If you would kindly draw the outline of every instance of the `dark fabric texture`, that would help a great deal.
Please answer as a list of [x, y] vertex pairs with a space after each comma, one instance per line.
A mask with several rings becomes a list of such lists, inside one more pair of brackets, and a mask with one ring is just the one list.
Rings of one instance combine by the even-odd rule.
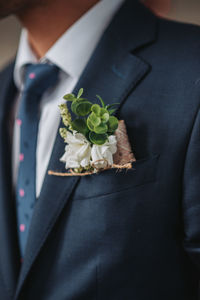
[[[29, 300], [100, 300], [197, 300], [200, 274], [200, 170], [200, 117], [199, 113], [200, 95], [200, 29], [196, 26], [172, 22], [158, 18], [136, 1], [128, 0], [119, 11], [102, 38], [79, 81], [74, 92], [83, 87], [91, 100], [99, 93], [107, 103], [121, 102], [116, 115], [125, 120], [132, 148], [137, 160], [130, 172], [116, 172], [112, 170], [85, 177], [67, 178], [46, 175], [40, 196], [34, 208], [24, 261], [20, 270], [16, 227], [14, 215], [14, 202], [11, 187], [10, 146], [6, 132], [8, 116], [14, 98], [15, 88], [12, 79], [13, 64], [0, 74], [0, 239], [0, 295], [2, 299]], [[65, 166], [59, 160], [64, 150], [64, 143], [58, 134], [48, 169], [63, 172]]]
[[20, 129], [20, 148], [19, 161], [18, 176], [16, 190], [16, 206], [18, 226], [17, 229], [19, 238], [22, 263], [24, 255], [32, 216], [36, 202], [36, 157], [37, 137], [40, 112], [40, 101], [44, 93], [58, 81], [58, 69], [56, 66], [47, 64], [30, 64], [26, 66], [25, 71], [24, 87], [17, 119], [17, 125]]

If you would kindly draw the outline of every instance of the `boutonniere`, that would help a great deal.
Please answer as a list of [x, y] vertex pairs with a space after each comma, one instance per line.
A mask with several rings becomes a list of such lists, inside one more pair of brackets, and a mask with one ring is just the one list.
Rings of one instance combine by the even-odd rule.
[[83, 176], [88, 175], [112, 168], [118, 169], [128, 169], [132, 168], [132, 163], [135, 159], [131, 149], [126, 130], [125, 124], [123, 120], [119, 121], [114, 114], [116, 110], [117, 103], [110, 105], [105, 103], [101, 97], [97, 95], [97, 103], [93, 103], [83, 97], [84, 90], [80, 89], [77, 96], [73, 94], [68, 94], [64, 96], [66, 103], [64, 103], [59, 106], [60, 112], [64, 127], [59, 129], [61, 136], [66, 144], [64, 154], [59, 160], [64, 163], [67, 171], [66, 173], [60, 173], [52, 171], [48, 171], [49, 175], [64, 176]]

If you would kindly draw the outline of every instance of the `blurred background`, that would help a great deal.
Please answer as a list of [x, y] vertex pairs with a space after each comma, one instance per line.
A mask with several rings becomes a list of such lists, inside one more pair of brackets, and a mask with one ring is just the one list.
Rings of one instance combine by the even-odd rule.
[[[200, 0], [140, 0], [148, 6], [154, 10], [156, 14], [167, 17], [168, 18], [200, 25]], [[14, 17], [10, 17], [0, 22], [0, 69], [15, 55], [17, 47], [20, 34], [20, 25]]]

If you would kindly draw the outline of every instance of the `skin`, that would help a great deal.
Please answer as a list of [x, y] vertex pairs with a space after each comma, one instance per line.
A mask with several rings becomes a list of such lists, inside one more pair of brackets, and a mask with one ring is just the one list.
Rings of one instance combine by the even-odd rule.
[[27, 9], [28, 7], [30, 8], [34, 6], [39, 4], [40, 3], [44, 1], [36, 0], [0, 0], [0, 18], [3, 18], [8, 16], [11, 14], [15, 14], [19, 12], [21, 10]]
[[0, 18], [3, 18], [12, 14], [16, 15], [20, 21], [23, 27], [27, 28], [28, 34], [28, 38], [31, 46], [36, 55], [39, 59], [45, 55], [45, 54], [66, 30], [94, 5], [100, 0], [30, 0], [0, 0]]

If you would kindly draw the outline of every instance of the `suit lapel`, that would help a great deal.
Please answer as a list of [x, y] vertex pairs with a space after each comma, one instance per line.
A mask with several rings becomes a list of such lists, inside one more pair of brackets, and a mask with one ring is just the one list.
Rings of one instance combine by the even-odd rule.
[[14, 85], [12, 77], [13, 75], [13, 63], [0, 75], [0, 84], [1, 88], [0, 99], [1, 108], [0, 115], [0, 240], [1, 244], [0, 249], [0, 274], [7, 290], [10, 295], [13, 295], [15, 290], [20, 265], [20, 261], [17, 237], [17, 226], [15, 214], [15, 206], [14, 195], [12, 187], [11, 160], [11, 149], [8, 125], [10, 116], [11, 106], [15, 97], [16, 89]]
[[[153, 41], [155, 37], [155, 18], [141, 6], [137, 2], [127, 1], [109, 27], [103, 36], [101, 40], [74, 90], [75, 94], [82, 86], [85, 90], [85, 96], [90, 99], [95, 99], [95, 95], [99, 93], [107, 103], [119, 102], [121, 106], [128, 96], [142, 79], [150, 70], [150, 66], [132, 53], [136, 48]], [[50, 176], [46, 174], [42, 190], [33, 214], [32, 222], [23, 265], [22, 267], [16, 295], [16, 299], [19, 294], [25, 280], [34, 262], [63, 209], [67, 204], [73, 191], [78, 183], [79, 177], [69, 177], [67, 178]], [[48, 170], [60, 171], [64, 171], [64, 164], [60, 163], [58, 159], [62, 156], [64, 149], [64, 144], [58, 133], [54, 148], [48, 168]], [[130, 9], [137, 11], [136, 20], [130, 19], [129, 12]], [[145, 17], [152, 23], [144, 26], [143, 21]], [[137, 28], [141, 29], [138, 36]]]

